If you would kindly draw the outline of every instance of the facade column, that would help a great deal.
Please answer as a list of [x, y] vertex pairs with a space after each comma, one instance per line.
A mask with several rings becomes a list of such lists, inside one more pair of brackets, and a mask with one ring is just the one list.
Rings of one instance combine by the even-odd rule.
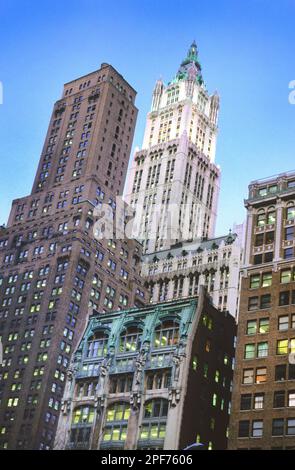
[[275, 240], [274, 253], [274, 257], [273, 261], [275, 262], [280, 260], [281, 258], [280, 254], [281, 248], [282, 233], [283, 217], [283, 212], [282, 201], [277, 202], [276, 221]]

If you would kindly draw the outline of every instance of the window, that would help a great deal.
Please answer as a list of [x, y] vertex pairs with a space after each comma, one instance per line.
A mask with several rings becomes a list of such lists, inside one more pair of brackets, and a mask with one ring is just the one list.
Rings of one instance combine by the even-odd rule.
[[277, 343], [276, 354], [279, 355], [283, 355], [288, 354], [288, 339], [283, 339], [285, 340], [278, 340]]
[[287, 419], [287, 423], [286, 430], [287, 435], [295, 435], [295, 418], [289, 418], [291, 419]]
[[286, 316], [280, 316], [278, 319], [278, 327], [279, 331], [284, 331], [288, 330], [289, 324], [289, 318], [286, 314]]
[[257, 215], [257, 226], [264, 226], [266, 222], [266, 217], [265, 213], [261, 213]]
[[266, 295], [262, 295], [260, 299], [260, 307], [261, 309], [270, 308], [271, 306], [271, 295], [269, 294], [264, 294]]
[[279, 306], [289, 305], [290, 301], [290, 291], [281, 291], [279, 295]]
[[154, 346], [156, 348], [171, 346], [178, 344], [179, 336], [179, 326], [177, 322], [173, 321], [164, 321], [161, 325], [157, 327], [155, 331]]
[[255, 356], [255, 344], [253, 343], [251, 344], [247, 344], [245, 345], [245, 349], [244, 358], [247, 359], [253, 359]]
[[262, 343], [258, 343], [257, 350], [257, 357], [259, 358], [263, 357], [267, 357], [268, 355], [268, 342], [260, 342]]
[[106, 355], [107, 351], [107, 347], [108, 337], [104, 335], [105, 334], [100, 332], [94, 335], [90, 338], [89, 338], [87, 346], [87, 356], [88, 358], [95, 357], [102, 357]]
[[293, 258], [293, 248], [286, 248], [284, 251], [284, 259], [289, 259]]
[[241, 397], [240, 406], [240, 410], [249, 410], [251, 409], [252, 395], [250, 394], [242, 394]]
[[272, 435], [275, 436], [280, 436], [284, 434], [284, 419], [280, 419], [282, 418], [278, 419], [273, 419], [272, 424]]
[[258, 410], [259, 409], [263, 409], [264, 407], [264, 394], [255, 394], [254, 397], [254, 409]]
[[295, 405], [295, 391], [293, 390], [294, 391], [289, 391], [288, 394], [288, 406], [290, 407], [294, 407]]
[[243, 384], [253, 384], [254, 380], [254, 370], [252, 369], [244, 369], [243, 374]]
[[265, 382], [266, 382], [266, 368], [264, 367], [262, 368], [257, 368], [256, 371], [256, 378], [255, 382], [258, 384]]
[[285, 406], [285, 391], [278, 391], [274, 392], [274, 398], [273, 407], [276, 408], [281, 408]]
[[139, 348], [140, 350], [141, 340], [141, 330], [140, 330], [136, 327], [128, 327], [120, 336], [120, 340], [119, 349], [120, 353], [127, 352], [136, 352]]
[[269, 318], [264, 318], [259, 320], [259, 333], [261, 334], [265, 334], [269, 332]]
[[105, 429], [103, 437], [103, 441], [126, 441], [127, 435], [127, 424], [117, 424], [119, 425], [107, 426], [106, 425]]
[[261, 287], [260, 286], [260, 276], [261, 275], [258, 274], [250, 276], [250, 288], [252, 289]]
[[168, 400], [164, 399], [157, 399], [149, 401], [145, 404], [144, 411], [144, 419], [158, 418], [161, 417], [167, 417], [168, 411]]
[[292, 274], [291, 269], [284, 269], [286, 270], [282, 270], [280, 274], [280, 282], [283, 283], [287, 283], [291, 282]]
[[74, 424], [86, 423], [89, 424], [93, 423], [94, 415], [94, 408], [92, 407], [86, 406], [82, 406], [80, 407], [75, 409], [73, 413], [72, 422]]
[[286, 211], [286, 218], [287, 220], [291, 220], [295, 218], [295, 206], [290, 206], [292, 207], [288, 207]]
[[117, 402], [107, 408], [107, 413], [106, 420], [107, 422], [120, 421], [126, 421], [129, 419], [130, 413], [130, 404], [126, 402]]
[[261, 420], [254, 420], [252, 423], [252, 437], [262, 437], [263, 433], [263, 421]]
[[256, 310], [258, 309], [259, 301], [259, 297], [257, 296], [253, 297], [250, 297], [248, 301], [248, 310], [251, 311]]
[[262, 276], [262, 287], [268, 287], [272, 285], [272, 273], [264, 273]]
[[144, 440], [151, 439], [165, 439], [166, 422], [168, 411], [168, 400], [164, 399], [156, 399], [145, 403], [144, 410], [143, 422], [141, 428], [140, 439]]
[[257, 331], [257, 321], [255, 320], [251, 320], [247, 322], [247, 335], [255, 335]]
[[286, 364], [281, 364], [283, 365], [277, 365], [275, 368], [275, 381], [281, 381], [286, 380]]
[[250, 421], [248, 420], [242, 420], [244, 421], [239, 421], [239, 424], [238, 437], [249, 437], [250, 425]]

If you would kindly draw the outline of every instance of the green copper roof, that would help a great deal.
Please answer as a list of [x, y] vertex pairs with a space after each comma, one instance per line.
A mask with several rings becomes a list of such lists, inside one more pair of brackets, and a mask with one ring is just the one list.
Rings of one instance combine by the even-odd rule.
[[196, 42], [194, 41], [191, 45], [188, 51], [186, 58], [182, 61], [179, 69], [176, 75], [176, 81], [182, 80], [187, 78], [189, 68], [194, 64], [197, 70], [197, 73], [196, 80], [199, 84], [203, 84], [203, 80], [201, 70], [201, 65], [198, 58], [198, 52]]

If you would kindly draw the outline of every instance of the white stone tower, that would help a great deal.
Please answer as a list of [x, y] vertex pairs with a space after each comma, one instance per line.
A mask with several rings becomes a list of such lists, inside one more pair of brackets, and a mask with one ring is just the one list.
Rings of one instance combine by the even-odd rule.
[[125, 195], [126, 201], [135, 209], [136, 217], [133, 235], [142, 241], [146, 253], [167, 249], [177, 242], [206, 238], [214, 236], [219, 189], [220, 171], [214, 163], [215, 158], [219, 104], [218, 94], [209, 95], [203, 81], [196, 43], [193, 42], [174, 79], [166, 85], [161, 80], [157, 81], [153, 92], [151, 112], [147, 114], [147, 119], [142, 149], [136, 152], [129, 172]]

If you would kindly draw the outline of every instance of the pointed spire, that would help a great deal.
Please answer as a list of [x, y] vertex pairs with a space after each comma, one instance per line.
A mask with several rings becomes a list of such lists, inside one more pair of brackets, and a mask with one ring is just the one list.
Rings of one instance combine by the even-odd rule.
[[187, 78], [188, 71], [192, 66], [196, 66], [197, 72], [196, 81], [201, 84], [203, 83], [203, 80], [201, 72], [201, 66], [198, 59], [198, 52], [197, 45], [195, 41], [194, 40], [188, 51], [186, 58], [182, 61], [179, 69], [177, 73], [176, 78], [179, 80]]

